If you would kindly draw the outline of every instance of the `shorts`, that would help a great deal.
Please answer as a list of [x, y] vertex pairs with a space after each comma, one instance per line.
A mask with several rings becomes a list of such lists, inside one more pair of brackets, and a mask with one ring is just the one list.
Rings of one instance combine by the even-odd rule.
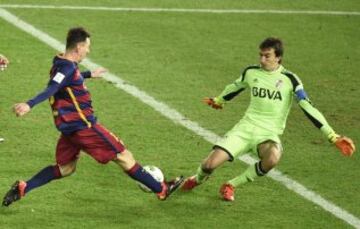
[[257, 154], [257, 147], [259, 144], [269, 140], [273, 141], [279, 144], [281, 149], [281, 141], [278, 135], [270, 131], [260, 127], [254, 125], [246, 121], [240, 121], [236, 126], [224, 135], [224, 137], [215, 144], [213, 148], [220, 148], [229, 154], [231, 162], [233, 159], [242, 155], [246, 153], [252, 152]]
[[70, 135], [66, 135], [62, 134], [59, 139], [57, 144], [56, 151], [56, 160], [57, 164], [61, 165], [65, 165], [69, 163], [78, 159], [81, 150], [88, 154], [101, 164], [105, 164], [112, 160], [116, 158], [117, 154], [122, 152], [126, 149], [121, 140], [118, 139], [115, 135], [99, 124], [96, 124], [89, 128], [81, 130], [75, 132]]

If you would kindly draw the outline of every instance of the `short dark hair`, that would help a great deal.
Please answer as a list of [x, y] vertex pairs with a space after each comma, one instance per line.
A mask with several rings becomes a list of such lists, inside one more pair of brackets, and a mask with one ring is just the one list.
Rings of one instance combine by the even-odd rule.
[[66, 43], [66, 50], [75, 48], [78, 43], [86, 41], [87, 38], [90, 38], [90, 33], [86, 31], [83, 27], [77, 27], [69, 29], [67, 36]]
[[260, 43], [259, 47], [261, 50], [271, 48], [273, 48], [277, 57], [282, 57], [284, 52], [283, 45], [282, 41], [278, 38], [273, 37], [269, 37]]

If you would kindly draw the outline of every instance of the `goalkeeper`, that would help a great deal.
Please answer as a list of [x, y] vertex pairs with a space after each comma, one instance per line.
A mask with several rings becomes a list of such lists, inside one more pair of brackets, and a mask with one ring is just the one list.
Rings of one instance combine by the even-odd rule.
[[206, 159], [202, 162], [195, 175], [187, 178], [182, 187], [182, 191], [188, 191], [203, 183], [211, 174], [215, 169], [227, 161], [231, 161], [241, 155], [251, 151], [258, 154], [260, 161], [250, 166], [241, 174], [223, 184], [220, 189], [220, 193], [223, 199], [227, 201], [233, 201], [234, 197], [235, 187], [254, 180], [257, 177], [263, 176], [278, 164], [282, 154], [282, 148], [279, 136], [283, 133], [285, 126], [287, 117], [294, 97], [305, 114], [310, 120], [327, 138], [332, 143], [340, 150], [343, 155], [350, 156], [355, 152], [355, 146], [351, 139], [337, 134], [330, 126], [322, 115], [311, 103], [307, 95], [299, 78], [294, 74], [284, 68], [281, 64], [283, 53], [283, 45], [280, 39], [270, 37], [264, 40], [259, 46], [260, 52], [260, 65], [247, 67], [243, 72], [240, 78], [233, 83], [227, 86], [220, 95], [214, 98], [205, 98], [204, 101], [214, 109], [221, 109], [226, 102], [232, 99], [247, 88], [250, 89], [251, 97], [249, 106], [246, 111], [244, 116], [232, 129], [225, 134], [224, 138], [219, 141], [214, 145], [213, 150]]

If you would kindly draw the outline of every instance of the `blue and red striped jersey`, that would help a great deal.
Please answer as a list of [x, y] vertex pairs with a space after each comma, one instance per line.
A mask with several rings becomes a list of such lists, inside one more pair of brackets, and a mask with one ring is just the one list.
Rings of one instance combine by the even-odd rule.
[[50, 74], [51, 81], [55, 81], [63, 78], [61, 83], [59, 82], [61, 86], [57, 92], [49, 99], [55, 120], [55, 124], [58, 130], [65, 134], [68, 134], [77, 130], [91, 127], [96, 122], [96, 118], [93, 113], [92, 103], [90, 94], [84, 83], [84, 77], [80, 72], [77, 63], [61, 58], [61, 56], [56, 56], [54, 59]]
[[62, 58], [62, 55], [56, 55], [53, 60], [53, 65], [50, 71], [50, 79], [47, 88], [41, 93], [40, 93], [35, 97], [27, 102], [31, 108], [32, 107], [48, 98], [51, 106], [56, 127], [61, 132], [66, 135], [70, 134], [78, 130], [89, 128], [96, 123], [96, 118], [93, 111], [92, 105], [91, 96], [84, 83], [84, 78], [88, 78], [91, 77], [91, 72], [87, 71], [81, 73], [76, 62], [75, 62]]

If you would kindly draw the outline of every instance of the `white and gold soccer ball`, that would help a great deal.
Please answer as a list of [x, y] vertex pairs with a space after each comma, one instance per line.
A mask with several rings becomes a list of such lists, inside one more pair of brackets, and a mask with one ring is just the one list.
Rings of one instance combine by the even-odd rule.
[[[164, 180], [164, 176], [161, 170], [157, 167], [153, 165], [145, 165], [147, 166], [143, 166], [143, 169], [155, 179], [155, 180], [159, 182], [163, 182]], [[153, 192], [150, 189], [141, 183], [138, 183], [139, 188], [145, 192]]]

